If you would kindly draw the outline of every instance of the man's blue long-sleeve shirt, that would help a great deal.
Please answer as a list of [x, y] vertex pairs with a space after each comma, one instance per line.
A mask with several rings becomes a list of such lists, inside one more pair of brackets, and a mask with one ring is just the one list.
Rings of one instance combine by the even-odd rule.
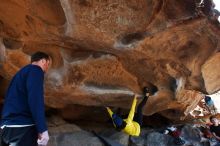
[[19, 71], [16, 74], [13, 78], [8, 88], [7, 94], [6, 95], [3, 109], [2, 114], [2, 120], [1, 125], [28, 125], [35, 124], [38, 132], [41, 133], [47, 130], [44, 107], [44, 91], [43, 87], [44, 77], [44, 72], [39, 66], [30, 64], [24, 67]]

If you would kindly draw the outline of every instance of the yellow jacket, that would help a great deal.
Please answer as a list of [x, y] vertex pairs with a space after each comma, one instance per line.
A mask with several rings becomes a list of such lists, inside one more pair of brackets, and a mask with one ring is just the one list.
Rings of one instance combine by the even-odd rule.
[[[135, 112], [135, 108], [137, 103], [136, 95], [133, 100], [131, 108], [128, 116], [127, 119], [122, 119], [127, 123], [125, 128], [122, 131], [128, 134], [128, 135], [135, 136], [139, 136], [140, 134], [140, 127], [139, 123], [138, 123], [134, 121], [133, 120]], [[107, 110], [110, 116], [112, 117], [113, 113], [110, 108], [107, 108]]]

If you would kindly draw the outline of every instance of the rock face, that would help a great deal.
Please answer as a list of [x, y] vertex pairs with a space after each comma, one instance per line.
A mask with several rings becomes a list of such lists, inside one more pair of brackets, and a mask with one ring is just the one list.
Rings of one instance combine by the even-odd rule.
[[[29, 63], [31, 54], [36, 51], [43, 51], [49, 54], [52, 59], [52, 64], [49, 72], [46, 76], [45, 87], [45, 100], [48, 108], [58, 109], [63, 117], [72, 120], [80, 118], [80, 115], [86, 115], [91, 114], [98, 115], [102, 115], [102, 107], [106, 105], [128, 109], [132, 100], [133, 94], [137, 94], [142, 97], [142, 88], [152, 84], [158, 87], [158, 92], [150, 98], [144, 110], [144, 115], [151, 115], [157, 112], [170, 119], [177, 119], [184, 118], [196, 105], [202, 97], [201, 92], [214, 93], [220, 89], [219, 66], [220, 66], [219, 45], [220, 31], [219, 23], [213, 17], [211, 0], [205, 0], [203, 7], [198, 7], [200, 2], [197, 3], [190, 0], [183, 0], [179, 1], [173, 0], [108, 0], [54, 0], [22, 0], [16, 1], [6, 0], [2, 0], [0, 6], [0, 93], [1, 99], [3, 99], [9, 82], [13, 75], [23, 66]], [[79, 116], [74, 116], [77, 112]], [[76, 108], [80, 106], [85, 108]]]

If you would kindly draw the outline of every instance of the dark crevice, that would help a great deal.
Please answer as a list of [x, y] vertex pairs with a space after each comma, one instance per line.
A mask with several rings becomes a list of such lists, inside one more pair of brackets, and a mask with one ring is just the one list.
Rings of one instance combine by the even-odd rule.
[[93, 57], [95, 59], [102, 57], [104, 55], [116, 56], [114, 55], [113, 54], [102, 51], [95, 51], [85, 48], [86, 47], [75, 46], [76, 50], [71, 49], [73, 48], [69, 49], [66, 49], [66, 48], [62, 50], [63, 54], [63, 56], [68, 62], [72, 62], [78, 60], [85, 60], [86, 58]]
[[[122, 39], [120, 39], [122, 44], [127, 45], [131, 44], [135, 42], [143, 40], [146, 36], [149, 36], [149, 33], [147, 32], [137, 32], [133, 33], [127, 34], [122, 37]], [[158, 0], [160, 1], [156, 2], [152, 15], [147, 25], [145, 26], [147, 26], [152, 23], [156, 16], [161, 10], [163, 6], [163, 0]]]
[[27, 15], [25, 16], [27, 21], [32, 23], [33, 25], [34, 21], [34, 20], [31, 16]]
[[22, 43], [21, 41], [16, 40], [9, 38], [3, 38], [3, 44], [5, 45], [6, 49], [10, 49], [13, 50], [21, 48], [23, 44]]
[[138, 32], [134, 33], [128, 34], [122, 37], [121, 42], [125, 45], [127, 45], [133, 43], [137, 41], [139, 41], [143, 39], [144, 39], [144, 33], [141, 32]]
[[178, 84], [176, 79], [175, 78], [171, 78], [170, 83], [170, 90], [174, 92], [176, 91], [178, 85], [176, 84]]
[[176, 109], [168, 109], [160, 112], [159, 113], [159, 114], [166, 118], [171, 119], [169, 120], [173, 120], [173, 122], [176, 122], [180, 120], [180, 119], [177, 118], [182, 117], [186, 115], [183, 115], [183, 111]]
[[197, 21], [202, 19], [202, 17], [196, 17], [192, 16], [192, 17], [185, 18], [177, 21], [175, 23], [175, 21], [171, 24], [163, 29], [157, 31], [152, 33], [153, 32], [144, 31], [146, 32], [137, 32], [128, 34], [121, 37], [120, 36], [119, 42], [120, 42], [124, 45], [129, 45], [140, 41], [145, 39], [145, 38], [153, 36], [159, 33], [161, 33], [165, 31], [170, 28], [175, 27], [182, 25], [186, 25], [190, 23], [192, 23], [192, 21]]
[[0, 82], [2, 82], [3, 78], [0, 74]]
[[144, 116], [143, 119], [143, 126], [146, 127], [158, 128], [162, 127], [166, 127], [166, 126], [170, 125], [171, 121], [163, 116], [162, 116], [159, 114], [154, 114], [151, 116]]
[[2, 20], [0, 20], [0, 35], [2, 33], [4, 26], [4, 24]]
[[79, 5], [89, 7], [87, 6], [91, 6], [91, 2], [88, 0], [80, 0], [78, 1]]

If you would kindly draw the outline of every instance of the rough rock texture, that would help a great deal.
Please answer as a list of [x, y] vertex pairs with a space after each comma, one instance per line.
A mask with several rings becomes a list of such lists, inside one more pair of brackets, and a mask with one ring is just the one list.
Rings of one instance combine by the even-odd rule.
[[218, 71], [218, 68], [220, 68], [220, 52], [219, 52], [217, 53], [216, 53], [211, 56], [210, 57], [205, 63], [202, 67], [202, 76], [204, 77], [204, 81], [206, 88], [207, 91], [210, 92], [219, 90], [219, 81], [220, 75]]
[[52, 63], [51, 68], [46, 77], [45, 90], [45, 100], [48, 108], [57, 109], [64, 118], [71, 120], [80, 118], [80, 115], [103, 115], [104, 111], [102, 107], [104, 105], [129, 109], [133, 94], [137, 94], [142, 95], [142, 88], [151, 84], [156, 85], [159, 90], [154, 96], [150, 97], [144, 111], [144, 115], [151, 115], [157, 112], [170, 119], [177, 119], [184, 118], [196, 105], [202, 97], [198, 91], [203, 92], [213, 93], [220, 89], [219, 66], [220, 66], [219, 55], [219, 37], [220, 35], [219, 24], [212, 16], [212, 4], [210, 0], [204, 0], [204, 7], [198, 8], [199, 1], [185, 0], [178, 1], [174, 0], [83, 0], [1, 0], [0, 7], [0, 95], [2, 100], [10, 80], [15, 73], [19, 69], [30, 61], [30, 54], [38, 50], [47, 52], [52, 57]]
[[[129, 136], [123, 132], [119, 132], [113, 129], [108, 125], [102, 126], [99, 130], [93, 129], [91, 125], [89, 130], [82, 129], [77, 126], [73, 124], [71, 125], [65, 122], [58, 118], [54, 117], [51, 119], [49, 119], [49, 130], [50, 138], [48, 146], [77, 146], [81, 145], [86, 146], [104, 146], [103, 142], [95, 135], [90, 131], [96, 131], [97, 134], [114, 142], [120, 144], [124, 146], [179, 146], [175, 144], [174, 137], [168, 134], [163, 134], [166, 127], [154, 129], [147, 128], [143, 128], [140, 137], [135, 137]], [[185, 146], [207, 146], [214, 145], [216, 141], [209, 139], [205, 138], [199, 127], [202, 125], [193, 125], [189, 124], [187, 125], [180, 125], [179, 128], [181, 131], [181, 137], [185, 142]]]

